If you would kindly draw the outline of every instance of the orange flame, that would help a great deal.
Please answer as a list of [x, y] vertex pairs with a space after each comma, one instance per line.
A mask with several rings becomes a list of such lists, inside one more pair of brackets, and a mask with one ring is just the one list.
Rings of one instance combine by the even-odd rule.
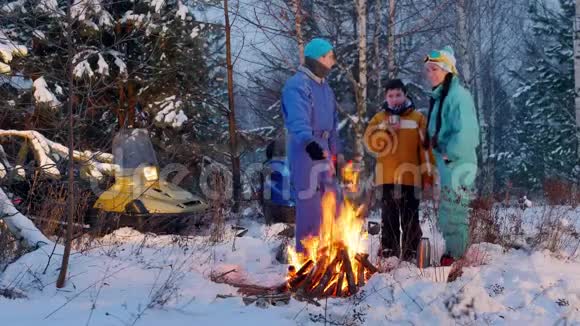
[[[357, 216], [357, 206], [346, 198], [341, 205], [337, 208], [337, 198], [335, 192], [329, 191], [324, 194], [322, 200], [322, 222], [318, 236], [311, 236], [303, 240], [302, 243], [305, 249], [303, 253], [297, 253], [292, 246], [288, 248], [288, 258], [289, 264], [294, 266], [297, 271], [308, 261], [319, 262], [321, 257], [325, 255], [329, 258], [324, 260], [328, 266], [332, 262], [343, 248], [347, 250], [348, 257], [350, 260], [356, 281], [358, 283], [358, 276], [356, 271], [362, 267], [355, 257], [357, 253], [362, 253], [366, 252], [366, 246], [365, 241], [369, 235], [363, 229], [363, 219]], [[335, 265], [335, 273], [330, 281], [324, 290], [326, 291], [339, 281], [339, 276], [342, 264]], [[353, 181], [358, 179], [357, 172], [351, 169], [344, 169], [343, 172], [352, 173]], [[342, 280], [341, 289], [346, 289], [348, 284], [346, 278]]]

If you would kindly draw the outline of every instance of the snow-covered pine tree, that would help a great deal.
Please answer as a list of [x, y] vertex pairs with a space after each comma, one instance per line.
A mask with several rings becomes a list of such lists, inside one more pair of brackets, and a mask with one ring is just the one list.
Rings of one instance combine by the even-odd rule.
[[528, 52], [530, 59], [522, 76], [522, 82], [514, 97], [519, 108], [517, 116], [518, 124], [513, 126], [517, 131], [518, 141], [512, 149], [516, 160], [522, 164], [518, 168], [520, 180], [525, 186], [537, 189], [546, 178], [560, 177], [576, 183], [578, 179], [578, 171], [574, 169], [578, 164], [576, 129], [574, 110], [573, 38], [572, 29], [575, 10], [574, 0], [559, 0], [559, 8], [555, 9], [548, 6], [545, 1], [536, 1], [531, 8], [533, 39], [529, 41]]
[[[78, 117], [100, 135], [109, 134], [114, 129], [115, 121], [124, 126], [133, 124], [135, 111], [147, 112], [151, 123], [163, 130], [182, 127], [185, 123], [194, 123], [189, 117], [208, 112], [200, 107], [208, 97], [211, 74], [207, 58], [209, 49], [216, 50], [209, 42], [216, 30], [215, 26], [197, 21], [190, 8], [203, 6], [205, 0], [169, 0], [165, 1], [149, 0], [124, 1], [104, 0], [74, 0], [72, 9], [75, 31], [73, 38], [76, 45], [73, 61], [75, 78], [78, 91], [74, 99]], [[37, 105], [49, 102], [47, 106], [53, 109], [68, 100], [68, 91], [65, 84], [67, 59], [65, 41], [65, 23], [66, 1], [44, 0], [18, 0], [1, 7], [1, 24], [6, 27], [17, 42], [28, 45], [31, 49], [29, 56], [18, 60], [16, 67], [34, 81], [33, 94]]]

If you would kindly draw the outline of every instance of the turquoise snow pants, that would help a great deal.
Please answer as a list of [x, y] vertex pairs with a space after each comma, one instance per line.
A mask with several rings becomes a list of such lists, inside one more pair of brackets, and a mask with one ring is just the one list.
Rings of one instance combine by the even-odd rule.
[[462, 257], [469, 243], [469, 216], [470, 210], [469, 205], [473, 198], [475, 189], [474, 185], [477, 172], [477, 164], [472, 162], [451, 162], [447, 165], [440, 154], [436, 152], [434, 152], [440, 177], [441, 187], [441, 192], [437, 224], [438, 228], [446, 242], [446, 249], [454, 258], [458, 258]]

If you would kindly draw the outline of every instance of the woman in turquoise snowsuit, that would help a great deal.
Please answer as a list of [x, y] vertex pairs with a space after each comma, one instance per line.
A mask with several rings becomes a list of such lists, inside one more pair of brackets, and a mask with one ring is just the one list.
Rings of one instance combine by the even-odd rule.
[[474, 102], [470, 92], [462, 86], [457, 75], [456, 62], [453, 51], [449, 46], [441, 50], [432, 51], [425, 59], [426, 74], [433, 88], [428, 119], [428, 136], [426, 140], [433, 148], [440, 177], [441, 195], [438, 218], [438, 226], [446, 242], [447, 254], [442, 257], [442, 265], [449, 265], [456, 259], [462, 257], [468, 245], [469, 215], [469, 204], [472, 199], [475, 190], [474, 183], [477, 172], [477, 158], [476, 149], [479, 144], [479, 129]]
[[310, 235], [314, 236], [318, 235], [322, 217], [321, 204], [322, 196], [327, 187], [333, 182], [333, 175], [331, 158], [338, 153], [339, 147], [337, 125], [337, 108], [334, 94], [325, 78], [336, 63], [332, 46], [328, 41], [317, 38], [307, 44], [304, 51], [305, 59], [305, 64], [298, 69], [297, 73], [286, 82], [282, 94], [282, 107], [285, 125], [287, 132], [287, 153], [290, 170], [290, 177], [296, 200], [296, 251], [301, 253], [304, 249], [301, 242]]

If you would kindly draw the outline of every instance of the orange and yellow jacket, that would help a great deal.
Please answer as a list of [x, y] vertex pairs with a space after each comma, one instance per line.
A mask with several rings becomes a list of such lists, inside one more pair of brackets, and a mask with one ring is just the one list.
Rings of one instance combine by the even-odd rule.
[[375, 175], [375, 185], [390, 184], [398, 184], [414, 186], [421, 188], [426, 185], [432, 185], [435, 171], [435, 162], [432, 151], [423, 147], [423, 142], [427, 121], [424, 115], [410, 107], [404, 114], [397, 115], [383, 109], [370, 120], [364, 135], [364, 140], [368, 151], [376, 157]]

